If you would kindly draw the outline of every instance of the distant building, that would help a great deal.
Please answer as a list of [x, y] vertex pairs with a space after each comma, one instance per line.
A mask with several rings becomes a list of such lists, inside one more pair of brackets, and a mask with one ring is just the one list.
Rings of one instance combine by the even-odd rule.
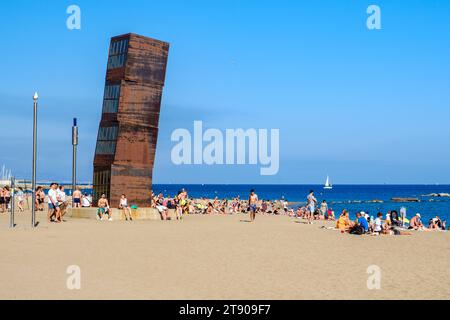
[[118, 202], [122, 193], [126, 193], [130, 204], [135, 204], [142, 207], [151, 205], [152, 174], [158, 135], [158, 128], [161, 100], [165, 77], [169, 47], [168, 43], [133, 34], [127, 34], [111, 38], [107, 68], [102, 114], [98, 134], [94, 160], [93, 194], [95, 205], [102, 194], [106, 194], [112, 206], [118, 206]]

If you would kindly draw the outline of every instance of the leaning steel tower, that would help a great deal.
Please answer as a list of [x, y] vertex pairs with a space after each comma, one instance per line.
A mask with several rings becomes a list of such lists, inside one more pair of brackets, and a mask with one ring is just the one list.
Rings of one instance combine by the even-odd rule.
[[93, 180], [94, 206], [102, 193], [106, 194], [112, 206], [117, 206], [122, 193], [127, 194], [129, 203], [144, 207], [151, 205], [152, 174], [158, 135], [158, 127], [162, 93], [164, 84], [169, 47], [168, 43], [133, 34], [127, 34], [111, 38], [106, 76], [102, 114], [98, 134], [94, 160], [94, 175]]

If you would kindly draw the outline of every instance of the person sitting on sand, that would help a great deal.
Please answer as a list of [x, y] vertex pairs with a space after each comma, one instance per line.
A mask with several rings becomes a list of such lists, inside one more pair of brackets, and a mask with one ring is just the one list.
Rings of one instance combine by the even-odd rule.
[[102, 194], [101, 198], [98, 201], [98, 208], [97, 215], [101, 221], [102, 219], [103, 221], [103, 217], [106, 213], [108, 216], [108, 220], [111, 221], [113, 220], [111, 216], [109, 205], [109, 203], [107, 199], [105, 194]]
[[373, 225], [373, 233], [380, 234], [383, 232], [383, 224], [382, 219], [383, 215], [380, 211], [377, 215], [377, 218], [374, 220]]
[[[132, 221], [131, 210], [129, 206], [128, 205], [128, 201], [125, 194], [122, 194], [120, 200], [119, 205], [119, 209], [121, 209], [122, 210], [126, 220], [127, 222], [129, 216], [129, 220]], [[127, 218], [127, 214], [128, 212], [128, 216]]]
[[334, 212], [332, 208], [329, 208], [328, 210], [326, 219], [329, 220], [334, 221], [335, 219], [335, 217]]
[[418, 212], [415, 216], [410, 219], [410, 224], [408, 229], [410, 229], [417, 230], [423, 226], [422, 222], [420, 221], [420, 217], [421, 217], [419, 213]]
[[86, 192], [83, 196], [82, 194], [81, 203], [83, 208], [87, 208], [92, 206], [92, 199]]
[[435, 216], [435, 217], [429, 220], [429, 227], [427, 227], [431, 230], [445, 230], [445, 220], [443, 223], [441, 220], [439, 217], [440, 216]]
[[342, 213], [338, 219], [336, 224], [336, 228], [340, 230], [342, 232], [348, 232], [351, 226], [352, 226], [350, 221], [348, 212], [345, 208], [342, 212]]
[[212, 203], [210, 202], [209, 202], [207, 207], [206, 214], [210, 215], [214, 214], [214, 207]]
[[402, 226], [402, 221], [400, 219], [397, 211], [394, 210], [390, 212], [390, 221], [392, 226]]
[[161, 219], [162, 221], [170, 220], [168, 213], [168, 207], [166, 206], [167, 202], [164, 198], [162, 193], [159, 193], [159, 195], [154, 197], [154, 203], [155, 207], [158, 211], [160, 213]]
[[364, 213], [362, 212], [358, 212], [356, 215], [357, 219], [355, 225], [350, 229], [350, 233], [353, 234], [361, 235], [367, 233], [369, 230], [369, 224], [367, 219], [366, 218]]
[[412, 219], [411, 217], [409, 229], [418, 230], [427, 230], [424, 226], [422, 222], [421, 221], [421, 216], [418, 212]]

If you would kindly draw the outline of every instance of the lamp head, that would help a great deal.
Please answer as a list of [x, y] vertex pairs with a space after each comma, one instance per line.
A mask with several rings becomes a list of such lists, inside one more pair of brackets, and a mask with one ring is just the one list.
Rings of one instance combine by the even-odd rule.
[[36, 101], [38, 100], [38, 94], [36, 91], [33, 97], [33, 100]]

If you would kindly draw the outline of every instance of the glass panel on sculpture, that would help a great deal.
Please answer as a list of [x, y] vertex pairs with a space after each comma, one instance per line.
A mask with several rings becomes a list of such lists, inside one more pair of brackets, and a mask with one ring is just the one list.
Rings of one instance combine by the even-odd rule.
[[103, 109], [103, 113], [117, 113], [118, 111], [118, 100], [104, 100]]
[[114, 141], [98, 141], [97, 143], [96, 154], [103, 155], [101, 154], [105, 155], [114, 154], [115, 152], [116, 142]]

